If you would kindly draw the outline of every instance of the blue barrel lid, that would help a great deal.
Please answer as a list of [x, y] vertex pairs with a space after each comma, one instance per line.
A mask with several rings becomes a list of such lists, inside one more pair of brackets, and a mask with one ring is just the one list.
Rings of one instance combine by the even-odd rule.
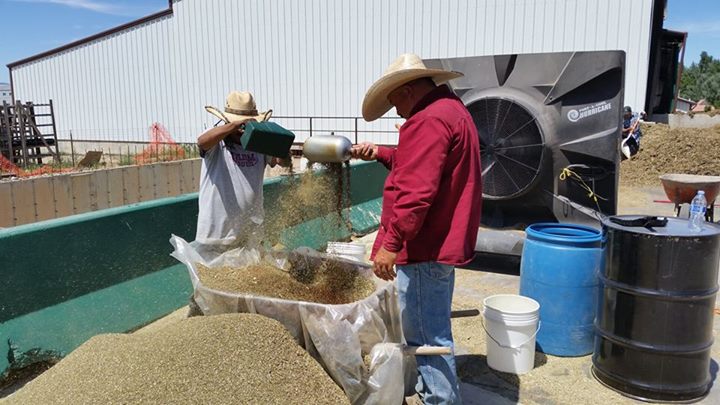
[[573, 246], [592, 246], [600, 244], [602, 237], [601, 231], [592, 227], [574, 224], [562, 223], [539, 223], [528, 226], [526, 230], [527, 238], [549, 243]]

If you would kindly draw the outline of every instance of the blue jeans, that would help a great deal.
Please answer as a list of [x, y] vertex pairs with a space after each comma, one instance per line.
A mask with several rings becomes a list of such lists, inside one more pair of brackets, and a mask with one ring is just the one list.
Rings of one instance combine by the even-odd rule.
[[[397, 280], [403, 332], [408, 345], [413, 346], [427, 345], [453, 347], [453, 342], [450, 318], [452, 297], [454, 286], [454, 267], [434, 262], [426, 262], [407, 265], [397, 265]], [[444, 355], [442, 356], [416, 356], [419, 376], [416, 389], [425, 404], [461, 404], [454, 355]]]

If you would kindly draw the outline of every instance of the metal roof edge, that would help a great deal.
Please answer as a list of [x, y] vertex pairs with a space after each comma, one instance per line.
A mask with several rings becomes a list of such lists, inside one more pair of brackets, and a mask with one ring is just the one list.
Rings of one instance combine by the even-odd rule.
[[168, 0], [168, 8], [166, 9], [127, 23], [101, 32], [47, 51], [10, 63], [6, 65], [12, 75], [13, 68], [62, 52], [93, 41], [113, 34], [148, 22], [166, 16], [173, 14], [173, 0]]

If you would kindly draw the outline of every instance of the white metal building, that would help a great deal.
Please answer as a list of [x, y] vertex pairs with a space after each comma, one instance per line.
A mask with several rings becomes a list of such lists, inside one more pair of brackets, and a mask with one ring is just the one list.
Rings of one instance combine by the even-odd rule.
[[[358, 117], [365, 90], [397, 55], [411, 51], [425, 58], [589, 50], [623, 50], [627, 53], [625, 101], [637, 111], [653, 106], [655, 74], [661, 64], [658, 50], [666, 0], [195, 0], [170, 0], [167, 10], [117, 28], [8, 65], [15, 98], [24, 101], [54, 101], [59, 137], [92, 140], [147, 140], [147, 128], [156, 121], [165, 125], [176, 140], [190, 142], [203, 130], [216, 122], [202, 107], [209, 104], [222, 107], [227, 91], [248, 89], [255, 94], [260, 109], [273, 108], [276, 116], [323, 117]], [[392, 121], [372, 125], [359, 121], [314, 119], [314, 131], [330, 128], [352, 130], [356, 124], [361, 133], [370, 129], [391, 128]], [[365, 134], [362, 138], [384, 143], [395, 142], [396, 134]], [[308, 128], [308, 119], [277, 120], [292, 129]], [[299, 141], [308, 134], [300, 131]]]

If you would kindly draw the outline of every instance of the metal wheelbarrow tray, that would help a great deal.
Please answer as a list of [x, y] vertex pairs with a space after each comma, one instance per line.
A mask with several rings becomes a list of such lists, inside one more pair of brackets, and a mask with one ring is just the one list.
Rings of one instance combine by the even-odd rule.
[[659, 176], [665, 192], [669, 200], [675, 204], [676, 216], [679, 216], [681, 204], [690, 203], [699, 190], [703, 190], [708, 205], [706, 213], [706, 220], [713, 221], [713, 209], [714, 203], [720, 191], [720, 176], [713, 176], [682, 174], [667, 174]]

